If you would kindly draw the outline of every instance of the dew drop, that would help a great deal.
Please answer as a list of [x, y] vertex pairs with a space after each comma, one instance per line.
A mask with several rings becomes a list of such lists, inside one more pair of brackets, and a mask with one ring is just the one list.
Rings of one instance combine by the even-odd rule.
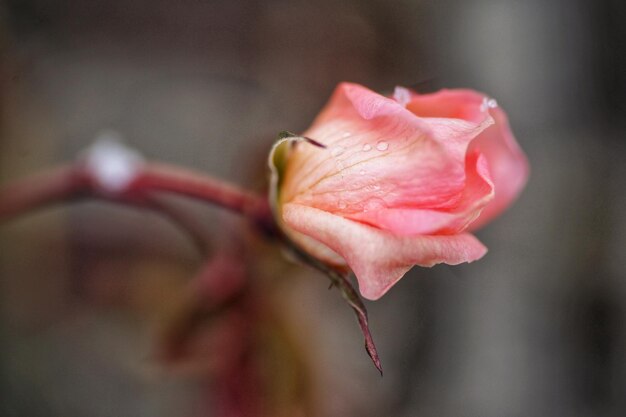
[[393, 97], [397, 102], [403, 106], [406, 106], [411, 100], [411, 92], [407, 89], [403, 87], [397, 86], [396, 86], [394, 90]]
[[480, 107], [480, 110], [484, 112], [491, 108], [495, 108], [499, 105], [498, 104], [496, 100], [492, 98], [484, 97], [482, 103]]
[[369, 144], [364, 144], [363, 147], [363, 151], [366, 152], [370, 151], [372, 148], [373, 147]]
[[388, 143], [384, 141], [377, 142], [376, 149], [380, 151], [385, 151], [388, 149], [389, 145]]
[[376, 197], [370, 198], [363, 208], [364, 211], [368, 210], [375, 211], [382, 209], [386, 207], [385, 201], [382, 199]]
[[331, 150], [331, 154], [333, 157], [337, 157], [341, 155], [345, 152], [345, 148], [344, 148], [340, 146], [336, 146]]

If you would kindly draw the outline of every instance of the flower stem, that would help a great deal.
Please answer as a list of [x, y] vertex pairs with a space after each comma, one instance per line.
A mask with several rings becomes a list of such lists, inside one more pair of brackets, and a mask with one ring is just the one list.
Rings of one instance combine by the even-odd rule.
[[81, 193], [87, 191], [89, 181], [76, 166], [61, 166], [15, 181], [0, 189], [0, 223], [45, 205], [57, 203], [72, 198], [79, 197]]
[[164, 164], [147, 164], [141, 168], [134, 179], [125, 190], [115, 193], [108, 192], [100, 188], [90, 172], [79, 164], [75, 164], [56, 168], [18, 180], [0, 189], [0, 223], [14, 217], [44, 206], [83, 197], [93, 197], [123, 203], [148, 203], [156, 194], [165, 192], [195, 199], [216, 205], [246, 217], [265, 232], [273, 234], [274, 226], [270, 208], [265, 197], [240, 188], [233, 185], [198, 172]]
[[143, 191], [147, 190], [154, 191], [164, 191], [192, 198], [217, 205], [228, 210], [239, 214], [251, 220], [258, 226], [267, 231], [273, 230], [273, 219], [267, 198], [225, 182], [191, 170], [165, 164], [147, 164], [137, 178], [130, 186], [131, 190]]

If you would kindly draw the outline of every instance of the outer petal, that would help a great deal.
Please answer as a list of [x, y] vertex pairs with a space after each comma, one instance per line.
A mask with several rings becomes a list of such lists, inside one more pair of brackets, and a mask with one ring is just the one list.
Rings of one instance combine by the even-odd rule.
[[[327, 106], [305, 134], [325, 144], [327, 149], [301, 146], [291, 155], [285, 176], [281, 198], [282, 203], [292, 202], [317, 208], [351, 218], [400, 234], [455, 232], [477, 216], [481, 208], [464, 201], [467, 177], [465, 165], [468, 144], [493, 122], [487, 112], [473, 119], [420, 118], [396, 101], [379, 95], [363, 87], [351, 84], [341, 84]], [[487, 190], [478, 200], [486, 204], [485, 196], [490, 196], [491, 191]]]
[[466, 178], [464, 190], [458, 203], [455, 207], [447, 210], [422, 209], [401, 207], [397, 208], [381, 208], [373, 210], [369, 210], [347, 215], [345, 217], [363, 222], [392, 232], [398, 235], [435, 234], [449, 234], [458, 233], [464, 230], [480, 215], [481, 211], [492, 199], [494, 195], [494, 188], [489, 171], [486, 158], [477, 152], [472, 152], [466, 159]]
[[511, 131], [505, 112], [499, 108], [490, 109], [490, 111], [497, 124], [483, 131], [470, 145], [470, 149], [474, 149], [484, 154], [488, 162], [489, 168], [495, 189], [495, 199], [485, 207], [480, 216], [470, 227], [474, 230], [482, 226], [501, 213], [515, 200], [526, 184], [529, 174], [529, 166], [527, 158], [517, 143]]
[[[439, 263], [456, 264], [477, 260], [486, 253], [486, 248], [471, 234], [429, 236], [409, 236], [399, 237], [392, 234], [318, 209], [297, 204], [286, 204], [283, 208], [283, 219], [287, 225], [298, 232], [308, 235], [339, 254], [344, 258], [357, 277], [361, 294], [365, 297], [372, 300], [378, 299], [406, 273], [413, 265], [432, 266]], [[306, 247], [315, 255], [316, 247]]]
[[452, 90], [444, 89], [435, 93], [429, 94], [415, 94], [411, 95], [411, 99], [406, 106], [409, 111], [415, 115], [424, 118], [448, 118], [465, 120], [469, 122], [479, 122], [488, 116], [489, 102], [484, 95], [473, 90], [463, 89], [454, 89]]
[[496, 105], [495, 101], [471, 90], [444, 90], [440, 92], [426, 95], [412, 94], [406, 108], [419, 117], [459, 118], [478, 121], [487, 112], [493, 117], [495, 124], [486, 129], [472, 141], [469, 147], [469, 152], [478, 151], [484, 155], [486, 159], [495, 190], [494, 199], [483, 210], [479, 217], [470, 225], [470, 229], [474, 230], [482, 226], [507, 208], [522, 190], [528, 178], [529, 168], [526, 157], [518, 145], [510, 129], [507, 117], [503, 110]]

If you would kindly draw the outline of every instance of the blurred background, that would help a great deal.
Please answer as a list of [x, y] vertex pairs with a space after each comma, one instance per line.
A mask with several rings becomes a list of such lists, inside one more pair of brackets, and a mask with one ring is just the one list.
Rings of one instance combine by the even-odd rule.
[[[304, 268], [286, 268], [281, 261], [254, 261], [259, 275], [287, 275], [277, 298], [300, 338], [310, 351], [315, 408], [320, 416], [528, 417], [533, 416], [626, 416], [626, 142], [626, 5], [616, 0], [398, 0], [307, 1], [301, 0], [131, 0], [5, 0], [0, 6], [0, 184], [75, 158], [103, 129], [113, 129], [147, 157], [194, 168], [258, 190], [264, 186], [266, 154], [279, 130], [304, 131], [340, 80], [354, 81], [379, 91], [391, 91], [395, 85], [411, 86], [424, 93], [444, 87], [469, 87], [489, 93], [507, 111], [519, 142], [528, 154], [532, 169], [529, 185], [515, 206], [478, 234], [491, 251], [481, 262], [455, 267], [416, 268], [378, 302], [368, 304], [372, 329], [386, 371], [382, 380], [363, 351], [361, 336], [349, 309], [321, 276]], [[211, 416], [211, 391], [201, 370], [171, 372], [153, 363], [155, 335], [200, 261], [186, 237], [158, 216], [89, 201], [34, 213], [0, 227], [0, 416]], [[240, 233], [236, 218], [194, 204], [187, 206], [202, 219], [203, 229], [217, 245]]]

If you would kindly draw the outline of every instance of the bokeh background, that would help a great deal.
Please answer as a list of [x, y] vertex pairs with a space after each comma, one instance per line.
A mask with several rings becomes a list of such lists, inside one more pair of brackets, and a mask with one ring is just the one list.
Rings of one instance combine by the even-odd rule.
[[[517, 204], [478, 235], [491, 251], [474, 265], [413, 270], [380, 301], [368, 304], [372, 328], [387, 373], [381, 380], [366, 356], [351, 312], [320, 275], [302, 268], [289, 269], [285, 315], [297, 315], [302, 334], [315, 349], [314, 364], [320, 416], [476, 416], [626, 416], [626, 143], [626, 5], [616, 0], [397, 0], [308, 1], [300, 0], [131, 0], [5, 0], [0, 6], [0, 184], [74, 158], [104, 129], [114, 129], [147, 157], [198, 169], [253, 188], [263, 187], [265, 154], [279, 130], [304, 131], [338, 82], [348, 79], [385, 92], [400, 84], [426, 92], [443, 87], [471, 87], [491, 94], [509, 114], [513, 128], [532, 165], [532, 178]], [[167, 372], [151, 361], [155, 329], [200, 261], [185, 237], [159, 217], [96, 203], [82, 203], [30, 215], [0, 227], [0, 416], [167, 416], [210, 415], [210, 397], [201, 372]], [[239, 230], [236, 218], [192, 204], [217, 247]]]

